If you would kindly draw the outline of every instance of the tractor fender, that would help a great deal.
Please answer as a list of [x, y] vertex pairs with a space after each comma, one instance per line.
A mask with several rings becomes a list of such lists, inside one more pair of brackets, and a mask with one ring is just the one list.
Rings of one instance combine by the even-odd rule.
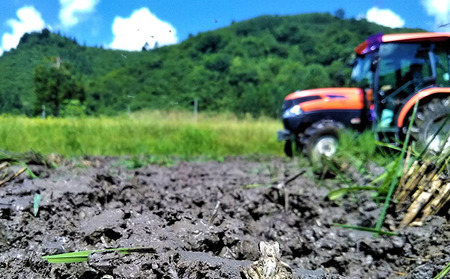
[[401, 128], [402, 127], [404, 126], [405, 117], [406, 118], [416, 102], [425, 98], [427, 98], [431, 96], [442, 96], [449, 95], [450, 93], [450, 88], [446, 87], [432, 87], [434, 88], [429, 88], [421, 91], [416, 94], [409, 99], [403, 106], [399, 112], [397, 122], [397, 127]]

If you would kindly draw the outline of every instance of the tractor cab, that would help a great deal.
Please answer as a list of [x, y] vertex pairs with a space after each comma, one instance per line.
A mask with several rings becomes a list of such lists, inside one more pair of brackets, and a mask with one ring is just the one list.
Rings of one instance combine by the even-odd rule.
[[[387, 35], [377, 34], [370, 37], [355, 49], [357, 56], [355, 65], [352, 74], [352, 80], [355, 86], [362, 88], [367, 92], [374, 92], [373, 97], [369, 98], [373, 128], [379, 140], [391, 142], [400, 138], [405, 134], [409, 119], [405, 116], [411, 116], [411, 105], [424, 97], [427, 93], [426, 89], [450, 86], [449, 75], [449, 52], [450, 34], [442, 33], [414, 33], [412, 34], [397, 34]], [[416, 101], [411, 102], [411, 98]]]

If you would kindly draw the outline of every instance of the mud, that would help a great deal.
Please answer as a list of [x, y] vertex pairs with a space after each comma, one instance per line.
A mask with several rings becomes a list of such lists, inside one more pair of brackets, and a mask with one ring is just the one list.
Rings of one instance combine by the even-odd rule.
[[[30, 179], [24, 174], [0, 188], [0, 278], [242, 278], [241, 268], [258, 259], [258, 242], [263, 241], [279, 241], [283, 260], [293, 268], [295, 278], [433, 278], [450, 260], [450, 236], [448, 213], [428, 219], [423, 227], [409, 227], [395, 236], [374, 237], [371, 233], [340, 228], [332, 224], [339, 223], [374, 227], [379, 213], [379, 206], [364, 192], [333, 203], [325, 198], [329, 188], [340, 187], [334, 181], [319, 187], [308, 169], [302, 169], [297, 161], [278, 158], [257, 159], [228, 158], [223, 162], [181, 162], [171, 166], [148, 165], [135, 169], [127, 169], [122, 163], [124, 158], [102, 158], [66, 163], [55, 169], [38, 166], [30, 166], [40, 178]], [[123, 255], [113, 251], [91, 253], [87, 263], [50, 264], [41, 256], [66, 252], [112, 248], [118, 247], [149, 247], [153, 249]], [[33, 215], [33, 198], [37, 192], [42, 196], [37, 216]], [[299, 173], [303, 173], [284, 187], [274, 187]]]

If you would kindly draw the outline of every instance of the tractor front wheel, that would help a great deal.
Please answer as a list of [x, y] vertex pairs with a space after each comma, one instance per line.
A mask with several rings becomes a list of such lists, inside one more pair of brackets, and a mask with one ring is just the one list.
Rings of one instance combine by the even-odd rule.
[[292, 157], [293, 155], [292, 141], [290, 140], [286, 140], [284, 144], [284, 152], [287, 157]]
[[312, 124], [311, 126], [306, 129], [302, 138], [303, 150], [306, 155], [312, 159], [315, 160], [319, 159], [322, 156], [331, 157], [337, 152], [339, 131], [343, 129], [344, 126], [340, 123], [332, 120], [322, 120]]

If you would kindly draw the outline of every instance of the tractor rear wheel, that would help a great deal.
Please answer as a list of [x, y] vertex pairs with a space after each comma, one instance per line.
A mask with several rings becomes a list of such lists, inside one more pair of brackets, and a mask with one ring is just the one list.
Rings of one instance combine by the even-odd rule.
[[339, 131], [343, 129], [343, 124], [332, 120], [322, 120], [312, 124], [312, 125], [305, 130], [304, 135], [301, 142], [304, 146], [303, 150], [306, 155], [307, 156], [314, 160], [318, 159], [322, 156], [331, 157], [337, 152], [338, 144]]
[[428, 147], [428, 151], [435, 154], [443, 150], [448, 150], [450, 147], [450, 137], [449, 133], [450, 129], [450, 121], [449, 117], [450, 113], [450, 97], [445, 98], [436, 98], [419, 108], [414, 121], [414, 125], [411, 131], [413, 137], [418, 143], [420, 147], [425, 148], [431, 140], [430, 144]]

